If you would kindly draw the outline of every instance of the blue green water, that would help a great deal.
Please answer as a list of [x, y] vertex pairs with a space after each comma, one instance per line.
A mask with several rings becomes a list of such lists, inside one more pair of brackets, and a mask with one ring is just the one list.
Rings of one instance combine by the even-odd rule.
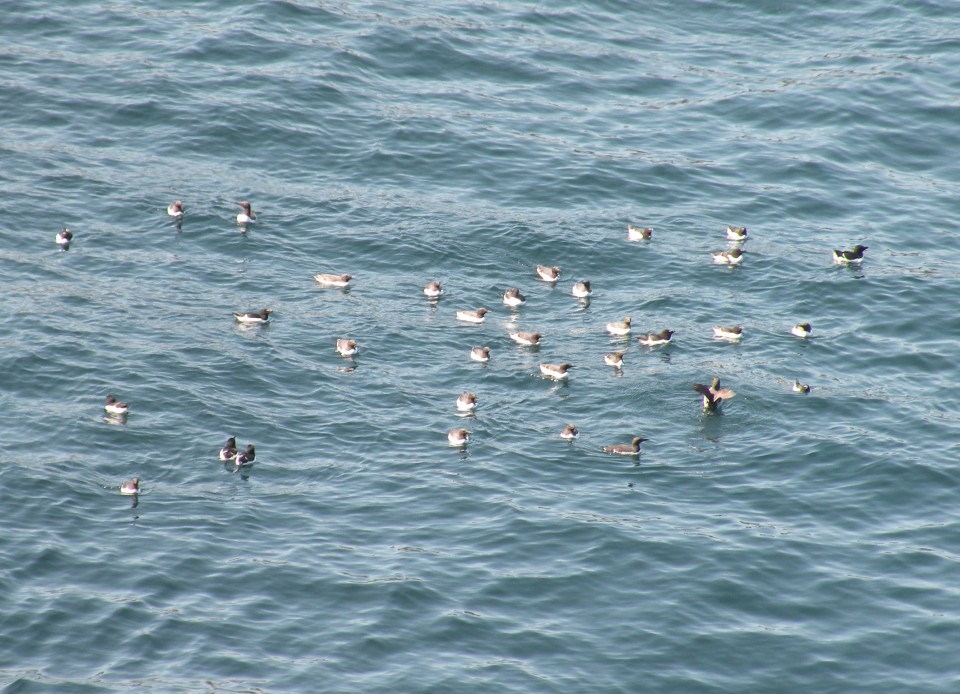
[[[953, 2], [747, 3], [721, 2], [211, 2], [134, 4], [17, 2], [0, 13], [0, 267], [4, 280], [0, 361], [0, 685], [4, 692], [957, 692], [960, 688], [958, 421], [960, 146], [960, 17]], [[744, 263], [734, 269], [711, 264], [729, 223], [749, 227]], [[690, 384], [718, 377], [738, 395], [709, 416]], [[216, 456], [230, 434], [257, 446], [256, 464], [239, 472]], [[648, 436], [638, 460], [604, 455], [600, 446]], [[862, 267], [835, 267], [831, 250], [870, 246]], [[322, 289], [311, 277], [324, 271], [355, 275], [349, 290]], [[238, 327], [231, 312], [273, 308], [268, 326]], [[244, 232], [234, 222], [237, 200], [251, 200], [259, 220]], [[568, 383], [542, 378], [539, 363], [573, 362]], [[131, 404], [124, 421], [103, 416], [107, 392]], [[640, 347], [637, 334], [675, 329], [670, 346]], [[744, 325], [739, 344], [712, 338], [712, 325]], [[541, 348], [515, 346], [510, 330], [543, 332]], [[454, 400], [466, 389], [479, 396], [475, 414], [458, 415]], [[464, 425], [473, 435], [465, 450], [447, 445], [446, 431]], [[361, 352], [351, 360], [334, 353], [336, 337], [356, 338]], [[632, 316], [632, 338], [609, 337], [603, 325]], [[456, 310], [490, 308], [482, 326], [457, 322]], [[588, 304], [570, 297], [570, 286], [588, 278], [596, 291]], [[628, 242], [627, 223], [654, 227], [651, 242]], [[537, 263], [562, 267], [556, 286], [536, 279]], [[179, 230], [164, 211], [178, 197], [188, 210]], [[499, 300], [514, 285], [529, 299], [515, 311]], [[626, 349], [622, 373], [603, 365], [603, 353]], [[420, 291], [433, 278], [446, 288], [433, 305]], [[120, 496], [120, 482], [140, 476], [141, 496]], [[64, 225], [77, 235], [65, 252], [52, 239]], [[469, 360], [471, 346], [491, 346], [488, 365]], [[810, 339], [791, 336], [792, 324], [810, 321]], [[568, 421], [581, 431], [572, 444], [558, 437]], [[809, 396], [791, 391], [794, 378], [813, 386]]]

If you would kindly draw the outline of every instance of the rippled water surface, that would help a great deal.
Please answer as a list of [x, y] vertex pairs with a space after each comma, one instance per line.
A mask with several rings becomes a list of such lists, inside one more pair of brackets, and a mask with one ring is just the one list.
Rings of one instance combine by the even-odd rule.
[[[42, 0], [6, 8], [0, 18], [0, 268], [4, 277], [0, 471], [0, 685], [7, 692], [237, 691], [290, 692], [954, 692], [960, 690], [958, 423], [960, 147], [960, 16], [952, 2], [748, 3], [716, 2], [340, 2], [60, 3]], [[750, 229], [741, 266], [713, 265], [728, 223]], [[692, 386], [719, 377], [737, 396], [706, 415]], [[228, 435], [256, 445], [255, 465], [241, 469], [216, 457]], [[640, 458], [607, 456], [600, 448], [644, 435]], [[863, 266], [834, 266], [831, 250], [869, 246]], [[231, 312], [273, 309], [267, 326], [239, 326]], [[542, 377], [541, 362], [574, 363], [568, 382]], [[347, 290], [319, 287], [314, 273], [353, 274]], [[243, 229], [234, 222], [239, 200], [251, 200], [259, 220]], [[507, 337], [512, 330], [542, 332], [541, 347], [519, 347]], [[641, 347], [638, 334], [674, 329], [669, 346]], [[107, 392], [131, 404], [127, 418], [104, 416]], [[713, 338], [712, 325], [743, 325], [738, 343]], [[611, 338], [604, 324], [630, 316], [634, 335]], [[456, 311], [489, 307], [483, 325], [458, 322]], [[459, 414], [454, 401], [462, 391], [477, 393], [476, 412]], [[651, 241], [627, 241], [628, 223], [654, 227]], [[537, 264], [562, 267], [556, 285], [536, 279]], [[499, 297], [518, 286], [528, 303], [510, 310]], [[355, 358], [334, 352], [338, 336], [358, 340]], [[174, 198], [188, 210], [179, 228], [164, 211]], [[447, 445], [452, 427], [472, 432], [465, 449]], [[420, 290], [435, 278], [446, 294], [431, 304]], [[118, 484], [138, 475], [142, 494], [122, 497]], [[625, 350], [622, 372], [603, 365], [603, 354]], [[586, 303], [569, 294], [582, 278], [595, 289]], [[76, 235], [67, 251], [52, 240], [64, 225]], [[489, 364], [469, 360], [470, 347], [490, 346]], [[568, 421], [581, 430], [574, 443], [558, 437]], [[806, 340], [789, 334], [800, 321], [814, 325]], [[795, 378], [813, 387], [808, 396], [791, 390]]]

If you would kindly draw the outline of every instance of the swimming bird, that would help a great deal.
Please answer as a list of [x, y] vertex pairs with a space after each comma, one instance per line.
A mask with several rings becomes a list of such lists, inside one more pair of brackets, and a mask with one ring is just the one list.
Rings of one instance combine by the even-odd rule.
[[612, 335], [621, 336], [628, 335], [631, 331], [631, 317], [625, 317], [622, 322], [611, 322], [606, 324], [606, 331]]
[[449, 444], [453, 446], [462, 446], [469, 442], [470, 438], [470, 432], [464, 428], [454, 428], [449, 431], [447, 436]]
[[236, 219], [237, 223], [243, 225], [254, 222], [256, 219], [256, 214], [252, 209], [251, 204], [247, 201], [240, 201], [242, 202], [235, 203], [242, 208], [242, 212], [238, 213]]
[[336, 342], [336, 350], [341, 356], [348, 357], [355, 355], [358, 350], [357, 343], [355, 340], [351, 339], [338, 338]]
[[801, 323], [794, 325], [791, 329], [791, 333], [796, 336], [802, 338], [807, 338], [812, 332], [812, 327], [810, 323]]
[[625, 353], [626, 352], [621, 351], [610, 354], [604, 354], [604, 363], [609, 366], [612, 366], [618, 369], [622, 368], [623, 362], [622, 358]]
[[472, 360], [480, 362], [487, 362], [490, 358], [490, 347], [485, 346], [483, 347], [475, 347], [471, 349], [470, 356]]
[[519, 289], [515, 288], [508, 288], [504, 293], [502, 297], [503, 303], [508, 306], [515, 307], [521, 305], [526, 302], [526, 298], [520, 293]]
[[792, 387], [793, 391], [807, 394], [811, 391], [811, 386], [807, 384], [803, 384], [799, 382], [799, 379], [795, 379], [795, 381]]
[[702, 384], [693, 384], [692, 389], [702, 395], [702, 403], [704, 411], [715, 412], [724, 400], [730, 400], [735, 394], [732, 390], [720, 387], [720, 380], [717, 376], [713, 381], [711, 386], [707, 386]]
[[439, 298], [443, 292], [440, 282], [435, 280], [430, 282], [424, 287], [423, 291], [424, 295], [432, 299]]
[[337, 275], [328, 273], [322, 273], [320, 274], [314, 275], [314, 278], [321, 286], [339, 288], [345, 288], [353, 278], [353, 276], [348, 274]]
[[559, 279], [561, 270], [556, 266], [550, 267], [542, 265], [537, 265], [536, 272], [540, 279], [547, 282], [555, 282]]
[[60, 246], [64, 248], [68, 247], [73, 238], [73, 234], [66, 226], [60, 231], [58, 232], [55, 238], [56, 243]]
[[852, 250], [833, 250], [833, 259], [836, 264], [846, 265], [853, 264], [861, 264], [864, 258], [864, 253], [869, 247], [857, 244]]
[[564, 429], [560, 433], [560, 437], [567, 440], [572, 440], [578, 438], [579, 434], [578, 430], [574, 424], [568, 423]]
[[712, 259], [715, 264], [719, 264], [736, 265], [742, 262], [744, 251], [738, 248], [735, 248], [729, 251], [721, 251], [712, 253]]
[[481, 307], [476, 310], [476, 311], [462, 310], [456, 312], [456, 318], [461, 321], [479, 324], [484, 322], [484, 317], [489, 311], [488, 309]]
[[538, 346], [543, 335], [539, 333], [521, 332], [509, 332], [509, 337], [517, 343], [523, 346]]
[[130, 480], [123, 482], [120, 487], [120, 493], [126, 495], [135, 495], [140, 493], [140, 477], [135, 477]]
[[173, 217], [177, 220], [180, 220], [184, 216], [184, 211], [183, 204], [181, 200], [176, 200], [167, 207], [166, 211], [169, 216]]
[[106, 397], [106, 402], [104, 408], [107, 413], [118, 415], [126, 415], [129, 411], [129, 407], [127, 403], [119, 402], [113, 394], [108, 394]]
[[741, 339], [743, 332], [743, 327], [738, 325], [736, 326], [715, 326], [712, 328], [714, 337], [722, 338], [733, 341]]
[[236, 457], [235, 462], [236, 466], [241, 466], [248, 465], [254, 462], [256, 455], [254, 446], [251, 442], [244, 451], [239, 453]]
[[458, 398], [456, 402], [456, 406], [459, 411], [468, 412], [475, 409], [477, 402], [476, 394], [469, 392], [463, 392]]
[[640, 444], [645, 441], [650, 440], [644, 437], [638, 436], [633, 438], [630, 444], [619, 444], [603, 446], [602, 448], [603, 452], [619, 455], [635, 456], [639, 455], [640, 449]]
[[657, 333], [652, 333], [640, 336], [638, 339], [639, 343], [646, 346], [657, 346], [669, 343], [670, 342], [675, 331], [667, 329], [665, 329]]
[[226, 461], [233, 460], [237, 455], [238, 451], [235, 437], [231, 436], [220, 450], [219, 455], [219, 459], [222, 461]]
[[628, 224], [627, 228], [628, 232], [628, 240], [635, 241], [648, 240], [652, 238], [653, 229], [636, 226]]
[[267, 323], [269, 319], [269, 315], [274, 311], [265, 308], [258, 312], [234, 312], [233, 315], [237, 321], [243, 324], [260, 324]]
[[587, 298], [592, 294], [591, 284], [589, 280], [584, 280], [573, 285], [571, 292], [574, 297], [582, 299]]
[[732, 226], [728, 225], [726, 228], [726, 239], [734, 241], [742, 241], [746, 240], [748, 232], [746, 227], [739, 226]]
[[574, 367], [574, 365], [570, 363], [562, 363], [558, 364], [548, 363], [543, 363], [538, 366], [542, 374], [556, 380], [568, 379], [569, 373], [569, 369]]

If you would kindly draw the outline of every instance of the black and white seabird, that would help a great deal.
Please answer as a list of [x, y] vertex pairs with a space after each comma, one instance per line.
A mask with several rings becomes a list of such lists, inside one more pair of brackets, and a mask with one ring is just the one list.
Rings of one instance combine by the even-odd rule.
[[509, 332], [509, 337], [515, 342], [523, 346], [538, 346], [543, 335], [539, 333], [527, 332]]
[[120, 487], [120, 493], [126, 495], [135, 495], [140, 493], [140, 477], [135, 477], [130, 480], [123, 482]]
[[219, 459], [222, 461], [226, 461], [233, 460], [237, 455], [238, 451], [235, 437], [231, 436], [220, 450], [219, 455]]
[[622, 322], [611, 322], [606, 324], [606, 331], [612, 335], [619, 336], [628, 335], [631, 331], [631, 319], [629, 316], [624, 318]]
[[729, 251], [721, 251], [712, 253], [712, 259], [715, 264], [735, 265], [742, 263], [744, 251], [739, 248], [735, 248]]
[[734, 241], [742, 241], [746, 240], [748, 233], [746, 227], [728, 225], [726, 228], [726, 239]]
[[247, 448], [236, 456], [235, 463], [237, 467], [252, 464], [256, 457], [255, 449], [253, 444], [248, 444]]
[[342, 288], [348, 287], [350, 282], [353, 278], [353, 275], [345, 274], [338, 275], [330, 273], [321, 273], [314, 275], [314, 278], [320, 285], [325, 287]]
[[864, 253], [869, 247], [857, 244], [852, 250], [833, 250], [833, 259], [836, 264], [844, 265], [857, 264], [861, 264], [864, 258]]
[[526, 302], [525, 296], [521, 294], [518, 288], [508, 288], [502, 296], [502, 300], [505, 305], [512, 307], [520, 306]]
[[478, 324], [483, 323], [485, 315], [490, 312], [487, 308], [480, 307], [476, 311], [462, 310], [456, 312], [456, 318], [461, 321]]
[[693, 384], [692, 389], [702, 395], [703, 410], [710, 412], [715, 412], [724, 400], [729, 400], [736, 394], [730, 389], [721, 387], [719, 377], [715, 377], [710, 387], [702, 384]]
[[557, 364], [551, 363], [543, 363], [538, 366], [542, 374], [556, 380], [568, 379], [569, 373], [569, 369], [574, 367], [574, 365], [570, 363], [561, 363]]
[[556, 266], [550, 267], [542, 265], [537, 265], [536, 272], [540, 279], [547, 282], [555, 282], [559, 279], [561, 270], [560, 267]]
[[257, 216], [253, 210], [251, 204], [247, 201], [241, 201], [236, 203], [243, 210], [237, 215], [236, 220], [238, 224], [243, 225], [251, 223], [255, 221]]
[[652, 333], [641, 336], [638, 339], [639, 343], [646, 346], [656, 346], [666, 344], [670, 342], [675, 331], [667, 329], [665, 329], [657, 333]]
[[106, 401], [104, 407], [105, 411], [111, 414], [118, 415], [126, 415], [129, 411], [129, 407], [127, 403], [123, 402], [119, 402], [113, 394], [108, 394], [106, 397]]
[[640, 449], [640, 444], [648, 439], [644, 437], [638, 436], [633, 438], [630, 444], [618, 444], [603, 446], [602, 449], [604, 452], [618, 455], [635, 456], [639, 455]]
[[258, 324], [267, 323], [269, 319], [269, 315], [274, 311], [265, 308], [258, 312], [234, 312], [233, 315], [238, 322], [245, 324]]

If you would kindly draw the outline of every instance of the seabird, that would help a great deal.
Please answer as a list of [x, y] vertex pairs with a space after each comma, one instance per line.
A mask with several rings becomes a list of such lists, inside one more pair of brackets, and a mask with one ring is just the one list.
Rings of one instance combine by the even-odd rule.
[[795, 379], [795, 381], [792, 387], [793, 391], [802, 393], [806, 394], [810, 392], [811, 388], [809, 384], [803, 384], [799, 382], [799, 379]]
[[791, 329], [791, 333], [796, 336], [801, 338], [805, 338], [809, 336], [812, 332], [812, 327], [810, 323], [802, 323], [794, 325]]
[[173, 217], [177, 220], [180, 220], [184, 216], [184, 211], [183, 204], [181, 200], [176, 200], [167, 207], [166, 211], [169, 216]]
[[220, 450], [219, 455], [219, 460], [224, 461], [233, 460], [236, 456], [238, 452], [235, 437], [231, 436]]
[[556, 282], [560, 276], [560, 268], [556, 266], [550, 267], [542, 265], [537, 265], [536, 270], [537, 275], [544, 281], [549, 282]]
[[449, 431], [447, 436], [449, 444], [453, 446], [462, 446], [469, 442], [470, 436], [470, 432], [464, 428], [454, 428]]
[[627, 231], [628, 229], [628, 240], [633, 241], [648, 240], [652, 238], [653, 229], [636, 226], [628, 224]]
[[471, 349], [470, 356], [472, 360], [480, 362], [487, 362], [490, 358], [490, 347], [485, 346], [483, 347], [475, 347]]
[[587, 298], [592, 294], [591, 284], [589, 280], [584, 280], [573, 285], [571, 292], [574, 297], [582, 299]]
[[568, 370], [574, 366], [572, 363], [562, 363], [558, 364], [548, 363], [539, 364], [539, 368], [542, 374], [556, 380], [567, 379], [569, 375]]
[[738, 226], [730, 226], [729, 224], [726, 228], [726, 239], [734, 241], [742, 241], [746, 240], [748, 232], [746, 227]]
[[712, 253], [712, 259], [715, 264], [737, 265], [742, 261], [744, 251], [738, 248], [736, 248], [729, 251], [721, 251]]
[[66, 226], [62, 230], [57, 233], [55, 240], [57, 244], [64, 248], [68, 247], [73, 238], [73, 234]]
[[440, 281], [431, 281], [424, 287], [423, 291], [424, 295], [431, 299], [438, 298], [442, 295], [443, 292]]
[[322, 273], [320, 274], [314, 275], [314, 279], [322, 286], [328, 287], [343, 288], [347, 287], [354, 276], [347, 274], [338, 275], [329, 273]]
[[572, 440], [578, 438], [579, 433], [575, 425], [569, 422], [560, 434], [561, 438], [568, 440]]
[[508, 288], [502, 296], [502, 300], [505, 305], [513, 307], [519, 306], [526, 302], [526, 298], [520, 293], [519, 289], [515, 288]]
[[648, 346], [656, 346], [666, 344], [670, 342], [675, 331], [667, 329], [665, 329], [657, 333], [652, 333], [644, 335], [638, 338], [639, 343]]
[[489, 311], [488, 309], [481, 307], [476, 310], [476, 311], [462, 310], [456, 312], [456, 318], [461, 321], [469, 322], [478, 324], [484, 322], [484, 317]]
[[106, 402], [104, 408], [107, 413], [118, 415], [126, 415], [129, 411], [128, 403], [119, 402], [114, 395], [110, 394], [106, 396]]
[[509, 337], [514, 341], [523, 346], [538, 346], [543, 335], [539, 333], [521, 332], [510, 332]]
[[715, 326], [712, 328], [714, 337], [730, 340], [737, 340], [741, 339], [743, 332], [743, 327], [738, 325], [736, 326]]
[[245, 451], [239, 453], [236, 457], [235, 462], [236, 466], [250, 465], [256, 458], [255, 449], [253, 444], [248, 444], [248, 445]]
[[611, 354], [604, 354], [604, 362], [606, 365], [615, 367], [616, 369], [620, 369], [624, 363], [622, 358], [625, 353], [626, 352], [621, 351]]
[[355, 355], [358, 351], [357, 342], [352, 339], [338, 338], [336, 342], [336, 350], [341, 356], [348, 357]]
[[619, 444], [603, 446], [602, 449], [605, 452], [618, 455], [637, 456], [640, 451], [640, 444], [650, 439], [639, 436], [633, 438], [630, 444]]
[[233, 315], [238, 322], [245, 324], [260, 324], [267, 323], [269, 319], [269, 315], [274, 311], [265, 308], [258, 312], [234, 312]]
[[707, 386], [702, 384], [693, 384], [692, 389], [702, 395], [702, 399], [703, 409], [709, 412], [713, 412], [717, 410], [723, 401], [731, 399], [735, 394], [732, 390], [720, 387], [720, 380], [717, 376], [713, 381], [711, 386]]
[[120, 493], [126, 495], [135, 495], [140, 493], [140, 477], [135, 477], [130, 480], [123, 482], [120, 487]]
[[456, 402], [457, 410], [466, 412], [474, 410], [476, 406], [477, 398], [475, 394], [470, 392], [463, 392], [458, 398]]
[[236, 219], [237, 223], [242, 225], [254, 222], [256, 219], [256, 214], [252, 209], [251, 204], [247, 201], [243, 201], [235, 203], [242, 208], [242, 212], [238, 213]]
[[833, 250], [833, 259], [836, 264], [846, 265], [863, 263], [864, 253], [869, 247], [857, 244], [852, 250]]
[[628, 335], [631, 331], [631, 317], [625, 317], [622, 322], [611, 322], [606, 324], [606, 329], [608, 333], [618, 336]]

